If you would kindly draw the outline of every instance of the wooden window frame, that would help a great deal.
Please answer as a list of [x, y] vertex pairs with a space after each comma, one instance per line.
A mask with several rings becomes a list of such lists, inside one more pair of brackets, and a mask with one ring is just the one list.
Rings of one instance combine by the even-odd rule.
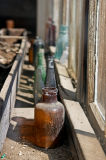
[[[95, 129], [97, 130], [100, 129], [100, 135], [102, 131], [103, 134], [101, 135], [105, 135], [106, 137], [106, 110], [105, 113], [105, 119], [104, 121], [97, 107], [97, 104], [95, 102], [95, 85], [96, 79], [95, 75], [96, 69], [96, 53], [99, 46], [96, 45], [98, 45], [97, 41], [98, 37], [98, 31], [100, 34], [100, 28], [98, 28], [97, 13], [98, 15], [98, 5], [101, 5], [97, 3], [101, 3], [101, 2], [97, 0], [92, 0], [94, 1], [89, 1], [89, 17], [88, 34], [88, 49], [87, 66], [87, 78], [88, 80], [87, 85], [88, 83], [87, 90], [87, 103], [88, 105], [87, 110], [90, 118]], [[103, 18], [105, 18], [99, 15], [99, 20]], [[103, 0], [102, 3], [103, 6], [103, 2], [106, 7], [106, 5], [105, 4], [105, 0]], [[106, 12], [106, 8], [105, 6], [103, 7], [105, 10], [102, 12]], [[106, 26], [105, 22], [104, 21], [104, 30]], [[97, 122], [97, 125], [94, 123]], [[103, 20], [102, 21], [103, 23]]]

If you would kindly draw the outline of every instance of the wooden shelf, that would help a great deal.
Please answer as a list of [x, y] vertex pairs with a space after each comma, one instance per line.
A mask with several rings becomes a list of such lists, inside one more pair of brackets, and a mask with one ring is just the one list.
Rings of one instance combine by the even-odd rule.
[[[73, 138], [75, 144], [79, 159], [84, 160], [105, 160], [106, 158], [105, 154], [96, 136], [94, 131], [85, 114], [81, 106], [75, 99], [76, 90], [73, 87], [66, 68], [57, 62], [55, 62], [56, 71], [57, 75], [58, 84], [59, 88], [59, 93], [62, 101], [64, 105], [66, 110], [66, 114], [68, 118], [70, 126], [71, 126]], [[72, 97], [74, 94], [74, 98]]]

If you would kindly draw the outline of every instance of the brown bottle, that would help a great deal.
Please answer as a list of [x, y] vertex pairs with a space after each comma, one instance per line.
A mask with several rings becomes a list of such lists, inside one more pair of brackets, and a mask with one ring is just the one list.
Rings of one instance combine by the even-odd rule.
[[56, 88], [52, 88], [46, 87], [42, 89], [43, 95], [42, 93], [43, 102], [39, 103], [35, 106], [35, 129], [34, 133], [35, 139], [35, 145], [40, 146], [38, 147], [50, 148], [54, 148], [57, 144], [59, 139], [59, 135], [62, 129], [64, 122], [64, 118], [65, 114], [64, 107], [61, 103], [57, 101], [57, 90]]
[[31, 45], [29, 49], [29, 63], [32, 64], [33, 64], [34, 59], [33, 48], [33, 41], [35, 40], [31, 39], [30, 41]]

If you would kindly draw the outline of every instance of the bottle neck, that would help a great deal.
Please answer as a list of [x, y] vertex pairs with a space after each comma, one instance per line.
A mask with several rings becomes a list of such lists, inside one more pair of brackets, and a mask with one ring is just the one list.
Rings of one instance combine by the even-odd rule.
[[42, 93], [43, 102], [50, 103], [58, 102], [57, 101], [57, 89], [55, 88], [50, 87], [46, 87], [42, 89], [43, 95]]
[[42, 56], [40, 52], [39, 54], [41, 55], [38, 55], [38, 65], [42, 65], [43, 64], [42, 60]]
[[50, 103], [51, 103], [57, 102], [57, 95], [52, 95], [48, 94], [47, 96], [47, 94], [43, 94], [43, 102]]

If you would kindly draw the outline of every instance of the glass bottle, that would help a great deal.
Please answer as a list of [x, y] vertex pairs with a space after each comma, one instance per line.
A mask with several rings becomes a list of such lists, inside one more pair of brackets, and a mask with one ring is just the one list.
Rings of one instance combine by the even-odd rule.
[[36, 61], [38, 61], [37, 56], [38, 51], [39, 53], [39, 49], [43, 49], [44, 47], [44, 42], [38, 35], [34, 41], [33, 45], [34, 53], [34, 66], [36, 66]]
[[54, 57], [50, 56], [48, 57], [48, 61], [47, 65], [48, 63], [47, 70], [46, 83], [46, 87], [56, 87], [56, 82], [54, 68], [54, 63], [53, 58]]
[[67, 68], [68, 66], [68, 61], [69, 49], [70, 48], [66, 47], [62, 54], [62, 55], [60, 59], [60, 63], [66, 66]]
[[44, 64], [43, 60], [44, 62], [43, 58], [44, 59], [43, 55], [44, 57], [42, 50], [41, 48], [38, 54], [38, 63], [37, 67], [35, 71], [34, 80], [34, 100], [35, 104], [40, 101], [42, 94], [42, 88], [44, 87], [46, 75], [46, 71], [44, 67], [44, 66], [43, 62]]
[[48, 18], [48, 20], [46, 24], [45, 37], [45, 51], [46, 55], [49, 55], [49, 46], [55, 46], [56, 38], [56, 27], [53, 20], [50, 18]]
[[34, 117], [35, 125], [34, 133], [35, 139], [35, 145], [40, 146], [38, 147], [50, 148], [54, 148], [57, 144], [61, 143], [57, 140], [59, 140], [59, 135], [63, 127], [65, 114], [64, 107], [61, 103], [57, 101], [57, 90], [56, 88], [52, 88], [46, 87], [42, 89], [42, 95], [43, 101], [37, 104], [36, 103], [34, 114], [35, 112], [35, 119]]
[[68, 26], [64, 25], [61, 25], [60, 28], [59, 36], [56, 43], [56, 50], [55, 57], [56, 59], [60, 59], [65, 48], [68, 47]]
[[56, 27], [54, 22], [53, 19], [49, 30], [50, 38], [49, 42], [49, 46], [55, 46], [56, 38]]
[[31, 46], [30, 44], [29, 53], [29, 63], [32, 64], [33, 64], [33, 58], [34, 60], [33, 55], [34, 57], [33, 50], [33, 39], [31, 39], [30, 42]]

